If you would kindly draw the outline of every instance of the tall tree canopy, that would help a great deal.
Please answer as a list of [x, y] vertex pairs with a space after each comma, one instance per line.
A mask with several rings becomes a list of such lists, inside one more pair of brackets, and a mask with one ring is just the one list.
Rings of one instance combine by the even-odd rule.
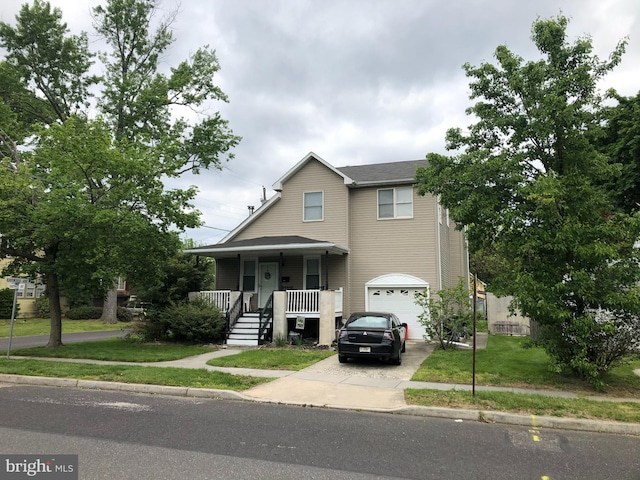
[[490, 287], [498, 293], [514, 295], [517, 308], [544, 327], [540, 341], [560, 369], [568, 369], [597, 383], [607, 369], [638, 345], [640, 296], [638, 291], [640, 218], [637, 213], [619, 211], [610, 190], [603, 186], [608, 179], [619, 177], [622, 169], [618, 162], [598, 149], [597, 139], [602, 137], [601, 122], [602, 100], [597, 88], [599, 81], [620, 62], [626, 43], [621, 41], [606, 62], [593, 55], [591, 38], [579, 38], [572, 44], [567, 39], [567, 18], [561, 17], [534, 21], [531, 37], [541, 55], [541, 60], [526, 62], [503, 45], [495, 50], [497, 64], [463, 65], [470, 80], [471, 98], [478, 101], [466, 112], [476, 120], [465, 132], [458, 128], [447, 131], [447, 149], [463, 152], [452, 156], [428, 154], [428, 167], [418, 169], [416, 178], [420, 194], [429, 192], [438, 196], [458, 224], [467, 226], [470, 244], [492, 254], [492, 264], [497, 265]]
[[[168, 24], [162, 22], [154, 34], [148, 27], [159, 2], [153, 0], [111, 0], [93, 10], [97, 29], [113, 50], [100, 55], [106, 74], [100, 79], [89, 72], [95, 57], [89, 50], [86, 34], [71, 35], [62, 18], [62, 12], [39, 0], [22, 7], [13, 26], [0, 22], [0, 45], [8, 51], [0, 66], [0, 147], [2, 154], [0, 176], [0, 256], [13, 256], [12, 270], [45, 275], [52, 316], [49, 347], [61, 344], [61, 319], [59, 293], [87, 286], [105, 294], [112, 288], [114, 278], [122, 274], [132, 281], [162, 275], [160, 264], [179, 249], [177, 232], [199, 224], [199, 213], [192, 208], [196, 188], [168, 189], [163, 180], [203, 168], [219, 168], [239, 139], [217, 112], [210, 116], [201, 111], [197, 120], [189, 121], [176, 117], [174, 107], [183, 106], [196, 110], [210, 101], [227, 99], [213, 83], [213, 76], [219, 67], [214, 52], [203, 48], [165, 75], [158, 72], [158, 59], [173, 41]], [[91, 92], [97, 92], [97, 101], [91, 98]]]

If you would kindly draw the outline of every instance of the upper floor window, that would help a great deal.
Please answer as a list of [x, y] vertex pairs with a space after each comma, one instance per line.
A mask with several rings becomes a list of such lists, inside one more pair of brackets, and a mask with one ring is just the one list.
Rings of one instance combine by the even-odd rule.
[[402, 187], [398, 188], [382, 189], [378, 190], [378, 219], [401, 218], [413, 218], [413, 192], [412, 187]]
[[303, 221], [323, 221], [323, 192], [304, 192], [304, 206]]

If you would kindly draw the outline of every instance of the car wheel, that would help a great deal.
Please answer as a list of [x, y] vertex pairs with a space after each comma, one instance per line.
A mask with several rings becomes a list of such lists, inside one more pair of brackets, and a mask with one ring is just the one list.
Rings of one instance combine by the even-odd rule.
[[340, 363], [346, 363], [348, 362], [348, 358], [347, 357], [342, 355], [338, 355], [339, 364]]
[[406, 352], [406, 341], [402, 343], [401, 353], [402, 351], [402, 353]]
[[399, 352], [397, 357], [396, 358], [392, 358], [392, 364], [395, 365], [401, 365], [402, 362], [401, 353]]

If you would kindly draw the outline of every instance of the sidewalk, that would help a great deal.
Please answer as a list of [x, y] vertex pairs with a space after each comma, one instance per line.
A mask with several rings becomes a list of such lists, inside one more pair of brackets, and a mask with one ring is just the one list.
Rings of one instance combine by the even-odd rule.
[[[48, 385], [63, 385], [69, 387], [112, 389], [124, 391], [256, 401], [293, 405], [450, 418], [458, 420], [483, 421], [540, 427], [575, 429], [579, 430], [640, 435], [640, 424], [545, 417], [479, 411], [406, 405], [404, 389], [472, 390], [471, 385], [461, 385], [411, 381], [410, 377], [435, 347], [422, 342], [412, 342], [403, 356], [403, 365], [396, 367], [383, 364], [361, 362], [357, 363], [339, 364], [335, 355], [300, 371], [291, 371], [217, 367], [206, 365], [207, 360], [218, 357], [239, 354], [243, 349], [230, 348], [170, 362], [135, 363], [51, 358], [45, 360], [83, 363], [118, 365], [143, 365], [159, 367], [202, 368], [234, 374], [276, 379], [240, 393], [220, 390], [186, 388], [75, 380], [65, 380], [41, 377], [26, 377], [14, 375], [0, 375], [0, 383]], [[504, 391], [573, 398], [579, 398], [572, 392], [476, 386], [476, 391]], [[612, 401], [640, 402], [640, 399], [621, 399], [598, 397], [588, 397], [593, 400]], [[478, 348], [486, 347], [486, 335], [478, 334]]]

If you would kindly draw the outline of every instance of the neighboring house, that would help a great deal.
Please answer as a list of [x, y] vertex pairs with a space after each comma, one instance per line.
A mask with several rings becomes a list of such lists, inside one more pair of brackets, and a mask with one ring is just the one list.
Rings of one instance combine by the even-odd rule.
[[[18, 290], [17, 295], [17, 300], [19, 307], [18, 317], [22, 318], [37, 317], [38, 315], [35, 303], [36, 299], [42, 295], [45, 289], [45, 285], [42, 284], [39, 279], [29, 279], [24, 277], [20, 277], [21, 279], [26, 280], [25, 287]], [[9, 288], [9, 283], [10, 277], [0, 277], [0, 289], [4, 289]], [[9, 258], [0, 259], [0, 272], [10, 264], [13, 259]]]
[[[287, 334], [297, 318], [315, 319], [312, 310], [299, 303], [310, 302], [319, 310], [318, 298], [308, 297], [312, 293], [335, 291], [335, 317], [347, 316], [352, 312], [364, 310], [391, 311], [409, 325], [409, 339], [423, 339], [424, 330], [417, 320], [420, 311], [414, 302], [414, 294], [424, 289], [438, 290], [457, 284], [459, 276], [468, 279], [468, 252], [463, 232], [456, 230], [446, 211], [433, 196], [418, 196], [413, 188], [416, 166], [426, 165], [426, 160], [409, 161], [337, 168], [310, 152], [272, 186], [277, 193], [262, 205], [218, 244], [190, 249], [188, 253], [216, 258], [216, 288], [222, 291], [241, 292], [247, 310], [263, 309], [273, 292], [286, 291], [285, 310]], [[326, 332], [332, 335], [338, 322], [323, 319], [317, 327], [321, 343], [327, 343]]]

